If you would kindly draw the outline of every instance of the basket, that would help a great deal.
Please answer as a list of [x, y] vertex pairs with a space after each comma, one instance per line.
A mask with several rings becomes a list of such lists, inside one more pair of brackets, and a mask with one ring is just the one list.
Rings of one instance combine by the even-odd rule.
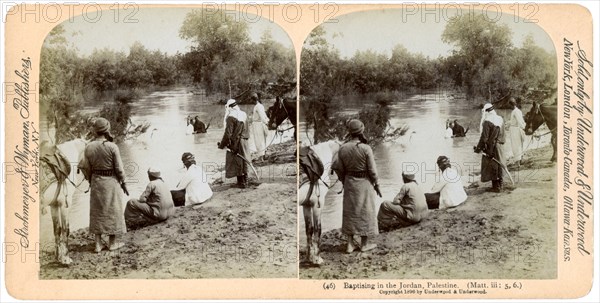
[[176, 207], [180, 207], [185, 205], [185, 193], [186, 193], [185, 189], [181, 189], [183, 190], [171, 190], [171, 193], [175, 208]]

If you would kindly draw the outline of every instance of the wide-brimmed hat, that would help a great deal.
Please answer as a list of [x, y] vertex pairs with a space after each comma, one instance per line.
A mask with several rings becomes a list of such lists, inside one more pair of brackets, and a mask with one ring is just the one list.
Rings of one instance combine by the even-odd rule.
[[356, 119], [351, 119], [347, 124], [347, 129], [349, 133], [353, 135], [363, 133], [364, 129], [364, 125], [360, 120]]
[[226, 104], [226, 107], [233, 107], [237, 105], [237, 103], [235, 99], [229, 99]]
[[159, 169], [156, 167], [150, 167], [148, 170], [148, 175], [153, 177], [156, 178], [160, 178], [161, 176], [160, 169]]
[[416, 174], [412, 173], [403, 172], [402, 175], [402, 177], [410, 181], [415, 181], [415, 175]]
[[110, 131], [110, 122], [106, 119], [102, 117], [97, 117], [99, 118], [96, 118], [93, 124], [93, 128], [94, 132], [98, 134], [105, 133]]
[[486, 103], [483, 107], [482, 111], [486, 112], [490, 112], [490, 111], [494, 110], [494, 108], [492, 104], [490, 103]]
[[183, 162], [190, 161], [194, 161], [195, 159], [194, 155], [193, 154], [189, 152], [185, 152], [185, 154], [184, 152], [181, 159]]

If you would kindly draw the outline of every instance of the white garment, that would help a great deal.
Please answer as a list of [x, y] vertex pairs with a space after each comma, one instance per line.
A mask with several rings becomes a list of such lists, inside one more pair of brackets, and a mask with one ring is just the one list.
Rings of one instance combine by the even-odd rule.
[[207, 200], [213, 196], [213, 192], [208, 183], [207, 177], [204, 173], [201, 167], [196, 165], [197, 164], [192, 164], [188, 169], [186, 173], [182, 179], [177, 186], [177, 190], [186, 189], [185, 202], [186, 206], [205, 202]]
[[444, 132], [444, 137], [447, 138], [452, 138], [453, 134], [453, 129], [448, 127]]
[[194, 128], [192, 124], [188, 124], [186, 128], [186, 135], [190, 135], [193, 134], [194, 130]]
[[443, 172], [439, 182], [435, 183], [432, 189], [432, 193], [440, 193], [439, 205], [439, 209], [454, 207], [463, 203], [467, 199], [467, 195], [464, 189], [462, 184], [461, 177], [458, 173], [457, 170], [451, 167], [447, 167]]
[[246, 113], [240, 109], [240, 107], [236, 105], [236, 106], [233, 107], [229, 109], [229, 111], [225, 118], [225, 119], [230, 116], [235, 118], [240, 121], [244, 123], [246, 123], [247, 117]]
[[525, 140], [525, 136], [524, 129], [526, 124], [523, 118], [523, 114], [519, 108], [515, 108], [511, 113], [509, 123], [509, 135], [511, 147], [513, 155], [515, 161], [519, 161], [522, 159], [523, 151], [523, 147]]
[[268, 135], [268, 128], [267, 126], [268, 122], [268, 118], [265, 111], [263, 104], [257, 103], [253, 109], [252, 124], [252, 136], [257, 153], [258, 156], [264, 156], [266, 151], [266, 142]]

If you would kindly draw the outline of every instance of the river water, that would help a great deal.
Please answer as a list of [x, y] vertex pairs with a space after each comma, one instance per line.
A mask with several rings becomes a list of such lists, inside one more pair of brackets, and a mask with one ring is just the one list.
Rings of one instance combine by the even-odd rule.
[[[217, 148], [217, 143], [221, 140], [223, 133], [223, 124], [224, 106], [216, 103], [213, 98], [190, 93], [188, 88], [179, 87], [166, 90], [154, 91], [144, 96], [132, 103], [132, 114], [131, 119], [135, 125], [148, 121], [151, 125], [147, 132], [134, 139], [124, 141], [118, 144], [125, 169], [127, 186], [130, 193], [129, 197], [124, 195], [123, 200], [124, 205], [129, 198], [137, 198], [144, 190], [148, 182], [147, 171], [150, 166], [160, 167], [162, 177], [171, 189], [175, 187], [185, 172], [180, 156], [185, 152], [190, 152], [194, 154], [198, 165], [202, 165], [208, 179], [212, 180], [223, 177], [219, 171], [224, 165], [226, 151]], [[75, 193], [69, 209], [70, 227], [72, 231], [89, 226], [89, 193], [83, 193], [89, 187], [85, 181]], [[206, 134], [185, 135], [187, 115], [198, 116], [205, 123], [211, 122]], [[53, 241], [51, 218], [49, 212], [41, 218], [41, 231], [40, 240], [45, 241]], [[270, 131], [267, 141], [276, 143], [290, 139], [291, 131], [279, 136], [273, 140], [274, 131]], [[103, 104], [86, 104], [81, 111], [92, 112], [99, 110]], [[251, 117], [253, 105], [241, 105], [240, 107]], [[264, 101], [265, 109], [271, 105], [272, 101]], [[74, 181], [78, 184], [82, 177], [80, 173]]]
[[[441, 176], [436, 164], [437, 157], [441, 155], [448, 156], [453, 166], [461, 173], [463, 186], [479, 179], [481, 155], [473, 153], [473, 148], [479, 140], [479, 125], [482, 111], [463, 99], [449, 97], [446, 93], [414, 94], [391, 105], [391, 124], [394, 128], [406, 123], [410, 128], [408, 133], [394, 142], [386, 142], [375, 147], [374, 154], [383, 198], [377, 197], [377, 207], [385, 200], [392, 200], [402, 185], [401, 171], [415, 171], [417, 181], [426, 193]], [[324, 208], [322, 212], [322, 231], [340, 228], [342, 221], [342, 201], [343, 193], [339, 194], [342, 188], [341, 183], [337, 182], [332, 189], [328, 191]], [[445, 123], [446, 119], [457, 119], [458, 123], [469, 129], [466, 138], [444, 138]], [[344, 113], [357, 113], [365, 101], [356, 97], [351, 96], [344, 98]], [[530, 137], [526, 138], [525, 145], [530, 149], [548, 144], [550, 136], [544, 136], [540, 141], [535, 140], [530, 143]], [[311, 131], [306, 129], [306, 123], [301, 123], [300, 142], [310, 142]], [[510, 114], [510, 110], [497, 110], [498, 114], [504, 117], [506, 122]], [[524, 114], [530, 109], [530, 105], [525, 105], [522, 110]], [[304, 232], [304, 221], [300, 220], [300, 231]], [[505, 145], [506, 151], [510, 150], [510, 143], [508, 139]], [[331, 184], [337, 179], [334, 173]]]

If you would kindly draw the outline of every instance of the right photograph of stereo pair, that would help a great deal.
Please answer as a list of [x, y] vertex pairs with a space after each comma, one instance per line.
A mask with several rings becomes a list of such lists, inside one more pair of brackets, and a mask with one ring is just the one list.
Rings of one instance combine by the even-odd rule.
[[299, 274], [301, 279], [552, 279], [557, 277], [556, 192], [557, 56], [552, 41], [542, 28], [506, 13], [493, 20], [483, 11], [448, 9], [441, 19], [406, 16], [400, 8], [359, 12], [338, 16], [335, 23], [324, 23], [313, 29], [303, 44], [300, 66], [298, 140], [299, 144]]

